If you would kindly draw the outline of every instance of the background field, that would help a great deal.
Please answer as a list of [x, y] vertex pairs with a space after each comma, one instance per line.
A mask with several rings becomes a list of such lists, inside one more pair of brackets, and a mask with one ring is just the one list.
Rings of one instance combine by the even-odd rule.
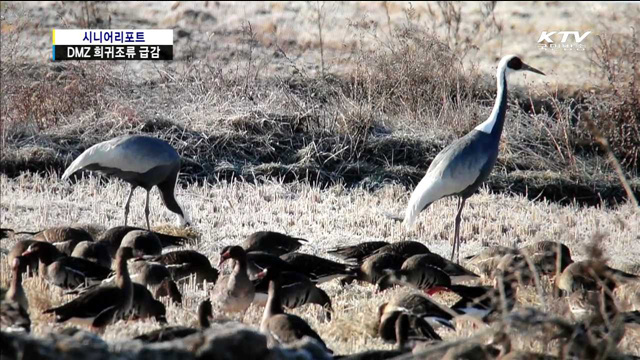
[[[122, 183], [88, 175], [73, 184], [58, 179], [72, 159], [93, 144], [126, 133], [149, 133], [169, 140], [185, 159], [177, 197], [190, 214], [200, 241], [195, 247], [216, 260], [221, 246], [238, 243], [253, 231], [270, 229], [311, 239], [303, 251], [319, 255], [334, 246], [375, 239], [424, 241], [433, 252], [449, 255], [449, 238], [453, 235], [454, 199], [437, 202], [410, 232], [381, 214], [403, 212], [410, 193], [438, 151], [485, 119], [493, 106], [496, 61], [504, 54], [516, 53], [548, 76], [516, 74], [510, 78], [510, 106], [497, 165], [485, 187], [467, 203], [462, 222], [463, 256], [489, 245], [522, 245], [541, 240], [563, 240], [581, 260], [587, 255], [585, 246], [596, 234], [612, 265], [640, 274], [640, 223], [637, 206], [631, 205], [607, 153], [587, 124], [592, 124], [607, 140], [633, 193], [640, 195], [639, 165], [640, 143], [640, 69], [637, 38], [630, 25], [639, 30], [640, 8], [637, 4], [489, 3], [215, 3], [84, 3], [44, 2], [34, 3], [2, 2], [1, 96], [1, 226], [27, 230], [77, 223], [103, 228], [121, 224], [128, 188]], [[169, 63], [135, 62], [50, 62], [50, 33], [52, 28], [174, 28], [175, 60]], [[334, 322], [326, 323], [320, 310], [310, 307], [295, 312], [309, 320], [337, 354], [383, 345], [370, 329], [377, 306], [399, 290], [373, 296], [373, 287], [356, 285], [343, 289], [334, 281], [325, 286], [337, 311]], [[584, 52], [541, 51], [536, 43], [542, 30], [592, 31]], [[32, 305], [38, 310], [66, 301], [61, 292], [31, 279], [25, 281]], [[170, 307], [170, 323], [195, 323], [195, 306], [207, 293], [189, 291], [183, 308]], [[158, 326], [150, 321], [109, 327], [106, 339], [122, 339]], [[152, 225], [173, 224], [155, 189], [151, 198]], [[130, 218], [135, 225], [144, 224], [142, 191], [134, 195]], [[32, 311], [36, 335], [56, 329], [51, 319]], [[620, 350], [640, 355], [638, 332], [629, 331]], [[521, 305], [543, 305], [530, 288], [521, 296]], [[244, 322], [258, 325], [262, 309], [252, 308]], [[441, 332], [446, 337], [466, 336], [474, 330], [462, 325], [457, 332]], [[7, 283], [6, 260], [2, 259], [2, 285]], [[523, 339], [523, 348], [542, 345]], [[3, 240], [2, 248], [10, 248], [13, 240]], [[554, 311], [564, 313], [560, 303]], [[454, 298], [439, 298], [450, 304]]]

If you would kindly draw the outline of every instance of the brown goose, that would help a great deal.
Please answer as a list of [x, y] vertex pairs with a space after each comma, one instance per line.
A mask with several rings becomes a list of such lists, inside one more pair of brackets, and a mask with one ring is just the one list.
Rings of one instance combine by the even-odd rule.
[[264, 277], [254, 280], [255, 292], [254, 303], [265, 306], [268, 299], [268, 288], [270, 280], [276, 277], [281, 286], [280, 297], [282, 305], [290, 310], [306, 304], [317, 304], [326, 309], [326, 317], [329, 322], [331, 319], [332, 305], [331, 300], [325, 291], [320, 288], [305, 275], [297, 272], [282, 272], [276, 268], [269, 269]]
[[[343, 356], [335, 356], [334, 359], [351, 360], [381, 360], [394, 358], [402, 355], [408, 352], [407, 347], [407, 343], [409, 336], [410, 326], [411, 328], [409, 317], [407, 314], [401, 313], [395, 322], [395, 333], [396, 349], [392, 350], [370, 350], [355, 354]], [[391, 341], [391, 337], [387, 335], [388, 341]]]
[[70, 319], [83, 324], [88, 324], [95, 328], [103, 328], [118, 318], [129, 312], [132, 306], [133, 300], [133, 284], [129, 276], [127, 265], [127, 260], [134, 256], [134, 250], [128, 247], [122, 247], [117, 252], [115, 261], [116, 273], [116, 286], [101, 286], [86, 292], [76, 298], [70, 302], [61, 306], [45, 310], [44, 313], [55, 313], [57, 323], [64, 322]]
[[229, 259], [233, 259], [235, 264], [231, 274], [223, 276], [218, 280], [211, 294], [211, 299], [223, 312], [232, 313], [239, 312], [244, 313], [251, 304], [254, 298], [255, 290], [253, 283], [250, 280], [247, 271], [247, 265], [246, 254], [243, 248], [239, 246], [233, 246], [229, 247], [225, 247], [221, 253], [219, 266]]
[[465, 257], [465, 263], [482, 275], [487, 277], [492, 276], [501, 259], [506, 255], [510, 254], [515, 255], [519, 255], [519, 251], [517, 249], [501, 246], [493, 246], [485, 249], [475, 255]]
[[465, 281], [475, 280], [479, 279], [479, 276], [462, 266], [442, 257], [440, 255], [433, 253], [428, 253], [426, 254], [421, 254], [412, 256], [407, 259], [403, 265], [412, 268], [414, 268], [426, 265], [438, 268], [447, 274], [450, 278], [452, 283], [455, 284]]
[[21, 257], [21, 264], [20, 268], [23, 273], [29, 271], [29, 276], [37, 274], [39, 265], [39, 262], [37, 254], [29, 254], [25, 256], [21, 255], [29, 249], [29, 246], [37, 242], [36, 240], [20, 240], [14, 244], [8, 255], [8, 261], [11, 265], [16, 257]]
[[277, 256], [260, 251], [246, 252], [248, 270], [250, 278], [255, 279], [257, 275], [264, 271], [266, 268], [272, 269], [277, 268], [283, 271], [301, 272], [311, 278], [311, 275], [303, 269], [299, 269], [286, 261]]
[[196, 328], [181, 326], [170, 326], [161, 328], [135, 337], [134, 340], [140, 340], [146, 343], [155, 343], [184, 338], [188, 336], [210, 327], [210, 319], [213, 315], [211, 302], [208, 300], [203, 300], [198, 307], [198, 318], [200, 329]]
[[268, 300], [264, 310], [260, 328], [261, 332], [267, 336], [269, 346], [272, 347], [281, 344], [289, 344], [302, 339], [303, 337], [308, 336], [316, 340], [331, 353], [333, 353], [326, 345], [320, 336], [310, 327], [306, 321], [296, 315], [284, 313], [282, 306], [280, 293], [281, 289], [277, 277], [269, 282]]
[[28, 312], [16, 302], [7, 300], [2, 300], [0, 303], [0, 329], [4, 332], [24, 332], [29, 333], [31, 328], [31, 323]]
[[[141, 228], [129, 226], [116, 226], [105, 231], [98, 239], [98, 241], [105, 244], [108, 248], [111, 256], [114, 257], [117, 250], [121, 245], [123, 239], [130, 231], [139, 230], [146, 230]], [[171, 246], [183, 246], [189, 239], [182, 237], [169, 235], [156, 232], [152, 232], [159, 240], [162, 247], [163, 248]]]
[[145, 259], [165, 265], [171, 274], [172, 277], [176, 282], [195, 273], [197, 283], [205, 282], [214, 283], [217, 281], [219, 274], [218, 270], [213, 267], [206, 256], [194, 250], [178, 250], [165, 253], [157, 256], [145, 257]]
[[15, 234], [24, 234], [33, 235], [34, 240], [47, 242], [55, 245], [59, 250], [67, 255], [71, 255], [72, 252], [77, 244], [82, 241], [89, 241], [93, 242], [93, 238], [90, 233], [83, 229], [71, 227], [53, 227], [45, 230], [34, 232], [18, 232]]
[[121, 319], [142, 319], [153, 318], [160, 323], [167, 323], [166, 316], [166, 309], [163, 303], [155, 299], [145, 285], [133, 282], [133, 299], [131, 308], [126, 314], [122, 314]]
[[[128, 266], [130, 277], [134, 282], [147, 286], [147, 285], [152, 286], [159, 285], [165, 279], [170, 279], [171, 275], [168, 269], [163, 264], [145, 261], [140, 258], [134, 259], [136, 260], [129, 261]], [[102, 281], [102, 284], [112, 284], [115, 280], [115, 274], [110, 277]]]
[[605, 319], [611, 319], [615, 316], [617, 316], [619, 312], [611, 293], [605, 289], [597, 291], [578, 290], [567, 296], [567, 303], [575, 321], [582, 321], [594, 315], [598, 315]]
[[439, 327], [443, 326], [455, 330], [452, 320], [456, 312], [443, 305], [437, 303], [428, 297], [418, 293], [402, 293], [395, 296], [390, 302], [382, 304], [379, 308], [379, 322], [381, 322], [383, 315], [389, 312], [398, 311], [407, 313], [421, 318], [427, 321], [432, 327]]
[[83, 259], [64, 255], [52, 244], [39, 241], [30, 245], [28, 249], [23, 253], [23, 257], [32, 254], [37, 254], [39, 261], [39, 268], [38, 272], [40, 276], [57, 286], [68, 289], [77, 287], [83, 285], [97, 283], [107, 278], [112, 271], [90, 261]]
[[174, 304], [182, 304], [182, 295], [176, 284], [176, 282], [172, 280], [167, 278], [162, 281], [156, 290], [155, 297], [159, 299], [164, 296], [168, 296]]
[[106, 268], [111, 268], [112, 264], [112, 259], [107, 248], [104, 243], [95, 242], [91, 241], [80, 241], [75, 247], [71, 255], [71, 256], [85, 259], [91, 261], [100, 265]]
[[399, 270], [402, 266], [406, 258], [390, 253], [382, 253], [367, 257], [360, 266], [355, 276], [349, 276], [342, 279], [341, 282], [343, 285], [352, 281], [356, 280], [373, 284], [377, 284], [380, 278], [386, 275], [386, 270]]
[[330, 254], [347, 261], [353, 261], [357, 263], [361, 263], [367, 257], [371, 255], [375, 251], [384, 246], [389, 245], [389, 243], [385, 241], [372, 241], [368, 242], [364, 242], [356, 245], [343, 247], [337, 247], [326, 252]]
[[[534, 275], [524, 255], [520, 254], [516, 255], [512, 254], [508, 254], [503, 256], [497, 264], [491, 276], [495, 278], [497, 274], [502, 274], [507, 278], [511, 280], [516, 281], [520, 284], [525, 285], [533, 284]], [[541, 273], [541, 272], [532, 261], [535, 272]]]
[[[404, 341], [408, 337], [420, 338], [426, 341], [441, 341], [441, 338], [425, 318], [421, 316], [423, 314], [414, 314], [405, 309], [397, 309], [389, 310], [388, 305], [384, 304], [378, 308], [379, 323], [378, 326], [378, 335], [386, 342], [400, 342], [400, 347], [405, 348]], [[408, 335], [404, 339], [397, 336], [398, 326], [403, 326], [406, 328], [402, 330]], [[403, 323], [398, 324], [398, 321], [407, 321]], [[403, 316], [406, 319], [400, 320]]]
[[384, 253], [389, 253], [397, 255], [405, 258], [406, 259], [412, 256], [420, 254], [427, 254], [431, 251], [423, 244], [419, 242], [413, 241], [400, 241], [382, 247], [373, 252], [372, 255]]
[[12, 277], [9, 288], [5, 294], [0, 305], [0, 326], [3, 331], [12, 332], [30, 332], [31, 323], [28, 312], [29, 308], [28, 301], [22, 285], [22, 274], [20, 261], [21, 257], [15, 257], [12, 263]]
[[5, 300], [15, 302], [22, 307], [25, 311], [29, 312], [29, 307], [28, 300], [26, 294], [22, 285], [22, 278], [21, 263], [25, 260], [21, 257], [17, 257], [13, 259], [12, 266], [12, 278], [10, 283], [10, 287], [5, 295]]
[[145, 230], [132, 230], [125, 235], [122, 240], [120, 246], [123, 247], [130, 247], [135, 250], [139, 250], [143, 255], [158, 255], [162, 253], [162, 246], [160, 241], [158, 237], [152, 232]]
[[[462, 298], [451, 307], [452, 310], [462, 315], [467, 315], [479, 318], [486, 322], [492, 321], [495, 316], [501, 316], [503, 311], [509, 312], [514, 308], [516, 301], [516, 289], [513, 281], [507, 281], [502, 276], [498, 276], [495, 281], [495, 287], [483, 286], [452, 285], [450, 289], [462, 297]], [[506, 304], [503, 304], [501, 295], [500, 286], [503, 288]]]
[[631, 281], [638, 281], [640, 277], [615, 269], [611, 268], [601, 261], [593, 260], [586, 260], [575, 262], [566, 267], [564, 271], [555, 280], [555, 287], [560, 290], [563, 294], [570, 294], [575, 291], [582, 290], [599, 290], [603, 283], [609, 290], [613, 290], [619, 283], [623, 283]]
[[409, 263], [405, 262], [400, 270], [386, 270], [387, 274], [380, 278], [377, 283], [377, 291], [383, 291], [395, 285], [402, 285], [412, 287], [419, 290], [424, 291], [428, 294], [432, 295], [440, 291], [446, 291], [451, 285], [451, 279], [447, 274], [438, 268], [433, 266], [423, 264], [415, 267], [415, 263]]
[[244, 242], [242, 246], [246, 252], [256, 251], [260, 251], [272, 254], [278, 256], [298, 250], [304, 243], [309, 241], [302, 238], [296, 238], [282, 233], [270, 231], [259, 231], [250, 235]]
[[290, 264], [301, 272], [305, 274], [315, 282], [319, 284], [333, 280], [333, 279], [356, 274], [356, 268], [346, 264], [342, 264], [331, 260], [308, 254], [293, 252], [280, 256], [280, 258]]
[[182, 304], [182, 295], [179, 290], [175, 282], [169, 278], [165, 278], [160, 285], [156, 290], [155, 295], [156, 298], [159, 298], [167, 296], [171, 299], [174, 304]]

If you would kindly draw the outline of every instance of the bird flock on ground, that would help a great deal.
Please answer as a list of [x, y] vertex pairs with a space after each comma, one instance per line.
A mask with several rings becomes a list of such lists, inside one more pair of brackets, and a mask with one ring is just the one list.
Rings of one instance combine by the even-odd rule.
[[[288, 345], [309, 338], [317, 344], [326, 358], [355, 359], [383, 359], [412, 354], [417, 359], [552, 359], [552, 355], [529, 353], [512, 349], [509, 329], [526, 324], [555, 323], [555, 340], [559, 341], [558, 359], [603, 359], [623, 339], [625, 326], [640, 324], [640, 311], [622, 311], [614, 292], [619, 286], [640, 281], [639, 276], [609, 267], [600, 257], [573, 262], [570, 249], [558, 241], [542, 241], [520, 248], [492, 247], [460, 261], [460, 215], [465, 202], [488, 176], [495, 162], [506, 109], [506, 78], [511, 71], [526, 70], [543, 74], [514, 56], [505, 56], [498, 66], [498, 98], [489, 118], [470, 133], [444, 149], [432, 162], [427, 173], [412, 195], [404, 219], [405, 225], [411, 226], [419, 213], [435, 201], [446, 196], [459, 196], [459, 201], [450, 260], [430, 251], [423, 241], [372, 241], [330, 249], [325, 257], [299, 252], [308, 240], [273, 231], [256, 231], [239, 244], [222, 247], [216, 267], [206, 255], [187, 248], [195, 242], [191, 239], [152, 231], [149, 219], [149, 191], [157, 185], [165, 206], [177, 215], [180, 225], [189, 225], [193, 222], [175, 198], [175, 187], [180, 167], [180, 156], [167, 142], [147, 136], [124, 136], [94, 145], [73, 161], [62, 176], [65, 180], [80, 169], [97, 171], [120, 178], [132, 185], [125, 207], [125, 225], [107, 229], [95, 239], [87, 230], [74, 227], [57, 227], [35, 232], [22, 232], [2, 228], [2, 236], [18, 239], [6, 256], [12, 271], [9, 287], [2, 295], [1, 315], [2, 331], [30, 331], [30, 306], [21, 280], [26, 276], [36, 276], [76, 297], [72, 300], [44, 310], [56, 323], [73, 322], [99, 333], [112, 324], [121, 320], [152, 319], [164, 325], [160, 329], [137, 336], [136, 340], [149, 343], [181, 339], [206, 330], [212, 323], [228, 321], [214, 318], [214, 314], [244, 314], [251, 305], [265, 307], [259, 328], [270, 346]], [[330, 296], [318, 285], [337, 280], [345, 288], [356, 282], [374, 288], [377, 294], [399, 287], [407, 288], [377, 307], [377, 335], [386, 342], [396, 344], [394, 350], [370, 350], [357, 354], [335, 354], [304, 318], [287, 312], [306, 305], [322, 307], [327, 322], [336, 316]], [[563, 320], [540, 320], [540, 313], [512, 315], [521, 287], [539, 287], [544, 281], [552, 284], [554, 295], [566, 301], [572, 315]], [[197, 306], [199, 328], [167, 324], [165, 301], [182, 304], [181, 283], [194, 282], [210, 295]], [[500, 322], [502, 330], [494, 333], [489, 345], [440, 347], [443, 332], [455, 330], [459, 318], [472, 319], [479, 327]], [[147, 190], [145, 213], [147, 229], [127, 225], [130, 199], [137, 186]], [[458, 301], [449, 306], [432, 297], [440, 293], [454, 293]], [[481, 279], [491, 279], [493, 286], [477, 285]], [[231, 271], [223, 275], [222, 266], [231, 262]], [[635, 295], [636, 307], [640, 307], [640, 298]]]

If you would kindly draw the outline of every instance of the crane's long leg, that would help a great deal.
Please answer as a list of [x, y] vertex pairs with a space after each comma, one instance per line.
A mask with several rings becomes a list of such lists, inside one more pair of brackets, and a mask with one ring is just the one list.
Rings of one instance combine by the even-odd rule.
[[131, 188], [130, 193], [125, 204], [125, 209], [124, 207], [125, 213], [125, 224], [123, 225], [127, 226], [128, 217], [129, 211], [130, 202], [135, 189], [138, 187], [134, 185], [132, 185]]
[[147, 190], [146, 198], [145, 213], [146, 221], [148, 229], [148, 231], [151, 231], [150, 227], [149, 216], [150, 211], [149, 208], [149, 204], [150, 190]]
[[460, 261], [459, 259], [460, 253], [459, 249], [460, 245], [459, 229], [461, 220], [461, 213], [466, 201], [466, 198], [459, 197], [458, 210], [455, 220], [454, 243], [452, 249], [451, 262], [453, 259], [457, 249], [457, 262], [459, 265]]

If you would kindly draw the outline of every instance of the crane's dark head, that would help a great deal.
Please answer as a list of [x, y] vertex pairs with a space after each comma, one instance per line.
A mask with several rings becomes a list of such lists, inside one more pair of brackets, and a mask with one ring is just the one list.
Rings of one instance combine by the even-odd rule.
[[502, 58], [500, 62], [499, 69], [504, 69], [508, 73], [514, 71], [530, 71], [544, 76], [545, 74], [539, 70], [536, 69], [524, 63], [518, 56], [514, 55], [507, 55]]

